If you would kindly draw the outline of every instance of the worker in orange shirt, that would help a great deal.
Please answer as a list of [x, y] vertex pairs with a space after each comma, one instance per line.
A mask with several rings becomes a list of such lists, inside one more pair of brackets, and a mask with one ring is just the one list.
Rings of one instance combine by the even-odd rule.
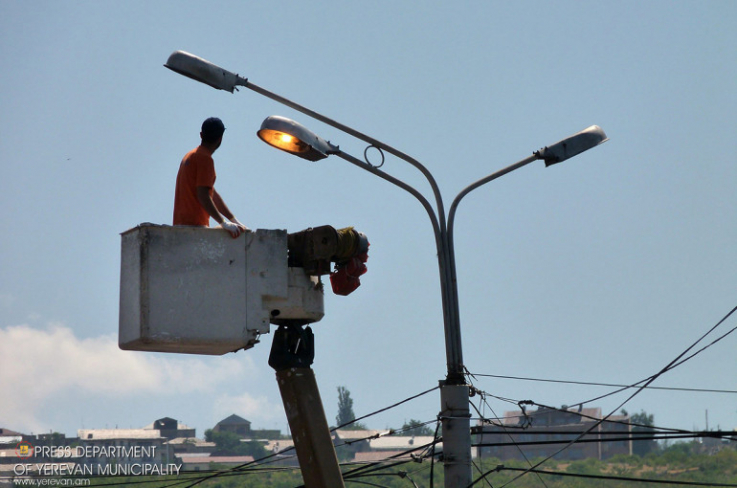
[[180, 164], [176, 182], [173, 221], [173, 225], [203, 226], [208, 227], [210, 217], [214, 220], [234, 238], [249, 230], [232, 213], [214, 187], [216, 176], [212, 154], [220, 147], [225, 129], [223, 122], [219, 118], [211, 117], [203, 122], [200, 135], [202, 143], [196, 148], [186, 154]]

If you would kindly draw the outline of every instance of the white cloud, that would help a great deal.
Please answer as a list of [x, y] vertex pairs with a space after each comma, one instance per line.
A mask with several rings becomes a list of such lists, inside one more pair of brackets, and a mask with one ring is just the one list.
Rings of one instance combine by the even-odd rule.
[[[0, 328], [0, 390], [3, 400], [0, 404], [0, 419], [13, 423], [14, 430], [38, 430], [43, 423], [38, 417], [39, 411], [61, 393], [69, 394], [119, 397], [144, 394], [151, 397], [187, 393], [212, 393], [220, 383], [236, 381], [256, 368], [249, 358], [223, 358], [210, 362], [194, 356], [174, 356], [169, 357], [119, 350], [115, 335], [81, 339], [76, 337], [70, 328], [60, 324], [50, 324], [47, 329], [39, 329], [24, 325]], [[254, 404], [263, 405], [268, 403], [262, 399], [256, 399]]]

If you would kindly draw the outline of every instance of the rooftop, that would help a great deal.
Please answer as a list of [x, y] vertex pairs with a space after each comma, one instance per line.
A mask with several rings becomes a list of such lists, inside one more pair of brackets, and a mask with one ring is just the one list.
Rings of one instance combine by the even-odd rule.
[[339, 429], [335, 431], [336, 437], [342, 440], [352, 440], [367, 439], [375, 436], [379, 434], [385, 434], [389, 432], [388, 430], [359, 430]]
[[80, 429], [78, 432], [78, 436], [81, 441], [90, 440], [111, 440], [118, 439], [122, 440], [145, 439], [163, 439], [159, 430], [143, 429]]
[[409, 450], [431, 444], [434, 440], [434, 436], [418, 436], [414, 437], [406, 436], [384, 436], [379, 438], [370, 440], [369, 444], [372, 449], [379, 450]]
[[235, 414], [233, 414], [228, 417], [224, 419], [217, 423], [217, 425], [222, 425], [243, 424], [251, 424], [251, 422]]
[[207, 463], [230, 464], [246, 464], [254, 461], [254, 456], [211, 456], [203, 455], [201, 456], [188, 456], [180, 457], [183, 464], [196, 464]]

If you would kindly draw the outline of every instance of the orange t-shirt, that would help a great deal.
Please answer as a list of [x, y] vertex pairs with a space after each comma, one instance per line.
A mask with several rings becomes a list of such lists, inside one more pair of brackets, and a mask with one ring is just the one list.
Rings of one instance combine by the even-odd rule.
[[209, 187], [211, 196], [216, 177], [212, 152], [201, 146], [187, 153], [180, 164], [176, 182], [173, 218], [173, 225], [188, 225], [209, 226], [209, 215], [200, 203], [197, 197], [197, 186]]

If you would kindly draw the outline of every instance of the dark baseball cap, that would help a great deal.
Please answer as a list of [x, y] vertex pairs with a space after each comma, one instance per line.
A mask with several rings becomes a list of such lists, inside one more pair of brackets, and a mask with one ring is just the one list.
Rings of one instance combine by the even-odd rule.
[[221, 119], [214, 117], [210, 117], [203, 122], [201, 129], [204, 140], [213, 140], [217, 139], [222, 136], [225, 130], [225, 127]]

